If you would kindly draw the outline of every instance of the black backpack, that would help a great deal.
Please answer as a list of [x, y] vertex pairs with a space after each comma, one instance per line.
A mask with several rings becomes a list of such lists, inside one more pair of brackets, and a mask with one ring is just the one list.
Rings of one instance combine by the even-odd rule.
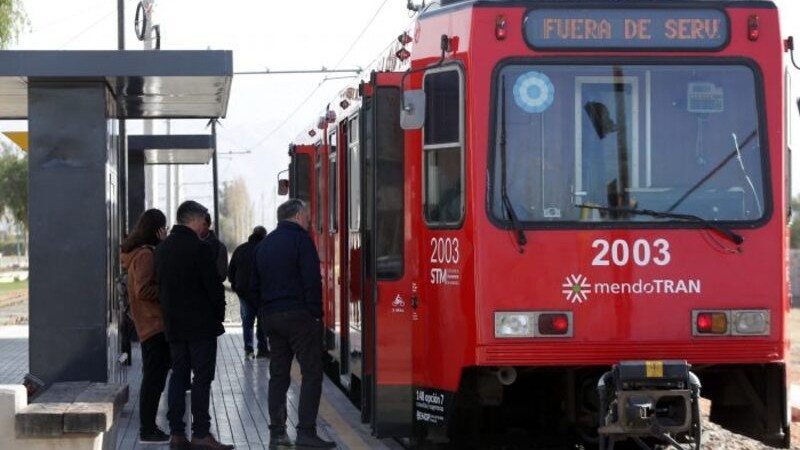
[[129, 320], [133, 320], [128, 292], [128, 273], [124, 269], [115, 279], [115, 285], [118, 301], [118, 306], [121, 313], [125, 315]]

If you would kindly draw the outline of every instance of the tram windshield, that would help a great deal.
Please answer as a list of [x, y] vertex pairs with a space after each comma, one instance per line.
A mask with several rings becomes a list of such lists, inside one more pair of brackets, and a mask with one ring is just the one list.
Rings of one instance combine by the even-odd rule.
[[[756, 78], [751, 68], [744, 65], [583, 65], [516, 65], [503, 66], [496, 78], [496, 101], [490, 212], [499, 221], [509, 220], [508, 204], [521, 222], [654, 222], [675, 220], [625, 212], [634, 209], [693, 215], [709, 221], [754, 222], [765, 216], [768, 199], [764, 191], [766, 154], [760, 143]], [[507, 201], [502, 198], [504, 184]]]

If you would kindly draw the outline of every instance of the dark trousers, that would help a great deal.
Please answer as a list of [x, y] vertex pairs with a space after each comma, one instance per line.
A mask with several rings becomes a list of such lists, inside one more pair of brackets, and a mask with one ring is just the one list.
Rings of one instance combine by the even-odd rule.
[[291, 382], [290, 375], [292, 361], [295, 356], [301, 366], [302, 382], [299, 401], [297, 430], [299, 434], [315, 432], [322, 387], [323, 368], [322, 363], [322, 332], [323, 326], [321, 320], [314, 318], [308, 311], [298, 310], [268, 314], [259, 314], [264, 323], [269, 341], [271, 353], [270, 366], [270, 376], [268, 392], [268, 405], [270, 417], [270, 429], [274, 431], [282, 431], [286, 429], [287, 409], [286, 404], [287, 392]]
[[242, 322], [244, 345], [245, 351], [254, 351], [253, 341], [254, 341], [253, 335], [254, 323], [256, 331], [257, 350], [262, 353], [267, 351], [267, 347], [266, 338], [263, 329], [262, 322], [259, 318], [256, 324], [257, 316], [257, 308], [249, 303], [241, 297], [239, 297], [240, 303], [240, 313]]
[[143, 361], [142, 371], [143, 375], [141, 383], [139, 404], [140, 412], [140, 431], [147, 432], [156, 430], [156, 419], [160, 398], [164, 389], [171, 362], [169, 343], [166, 342], [164, 333], [158, 333], [141, 343], [142, 363]]
[[168, 394], [169, 411], [167, 415], [172, 435], [185, 435], [185, 425], [183, 418], [185, 411], [185, 392], [189, 387], [187, 382], [191, 373], [195, 374], [192, 380], [191, 391], [192, 437], [203, 438], [209, 435], [210, 423], [209, 407], [211, 383], [214, 379], [217, 348], [217, 338], [202, 339], [204, 340], [170, 342], [173, 374], [170, 378]]

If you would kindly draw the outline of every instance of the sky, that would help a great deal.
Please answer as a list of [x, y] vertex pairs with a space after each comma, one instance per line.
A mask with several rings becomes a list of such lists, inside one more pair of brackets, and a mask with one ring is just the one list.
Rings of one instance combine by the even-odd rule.
[[[160, 26], [163, 50], [186, 50], [199, 49], [234, 50], [234, 71], [244, 71], [366, 67], [412, 22], [404, 0], [269, 0], [155, 0], [155, 22]], [[288, 166], [287, 148], [292, 139], [311, 124], [332, 97], [356, 79], [325, 80], [326, 75], [305, 75], [235, 76], [227, 113], [218, 132], [220, 182], [240, 177], [246, 181], [254, 207], [254, 221], [272, 227], [277, 202], [276, 174]], [[31, 25], [12, 48], [29, 50], [58, 49], [66, 50], [117, 49], [117, 0], [23, 0]], [[211, 205], [211, 166], [182, 168], [181, 200], [191, 198]], [[800, 64], [800, 0], [775, 0], [781, 13], [782, 36], [796, 36], [797, 60]], [[126, 48], [142, 49], [133, 32], [134, 13], [138, 0], [125, 0]], [[207, 133], [204, 121], [172, 121], [172, 133]], [[793, 194], [800, 193], [800, 151], [796, 150], [793, 165]], [[793, 148], [800, 150], [800, 116], [793, 107]], [[791, 99], [800, 96], [800, 71], [791, 67], [794, 89]], [[24, 128], [24, 124], [4, 122], [0, 126], [4, 130]], [[157, 123], [154, 132], [165, 132], [165, 124]], [[129, 132], [136, 132], [139, 123], [129, 125]]]
[[[160, 25], [163, 50], [233, 50], [234, 71], [279, 70], [364, 67], [380, 55], [412, 22], [404, 0], [343, 0], [339, 1], [301, 0], [284, 1], [228, 0], [224, 2], [205, 0], [155, 0], [155, 22]], [[277, 196], [277, 173], [288, 166], [288, 144], [317, 117], [331, 98], [355, 79], [325, 80], [326, 74], [234, 76], [227, 114], [218, 130], [219, 170], [221, 182], [244, 177], [254, 206], [255, 221], [271, 227], [274, 223], [274, 210], [281, 200]], [[30, 22], [30, 28], [11, 49], [39, 50], [50, 49], [59, 50], [117, 49], [117, 0], [23, 0]], [[212, 202], [211, 191], [211, 165], [182, 168], [181, 200], [192, 198], [210, 206]], [[126, 49], [143, 49], [143, 43], [137, 40], [133, 30], [134, 14], [138, 0], [126, 0]], [[183, 121], [171, 122], [172, 133], [207, 133], [206, 121]], [[0, 122], [1, 130], [24, 129], [25, 123]], [[129, 124], [129, 135], [141, 130], [140, 120]], [[155, 125], [155, 133], [164, 132], [167, 126], [161, 121]]]

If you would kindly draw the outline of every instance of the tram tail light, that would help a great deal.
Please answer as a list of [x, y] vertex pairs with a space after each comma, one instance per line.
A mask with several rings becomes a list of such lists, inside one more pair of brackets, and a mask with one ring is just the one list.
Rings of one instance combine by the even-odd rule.
[[397, 39], [399, 43], [403, 46], [407, 45], [413, 41], [413, 39], [409, 34], [408, 32], [403, 32], [403, 33], [399, 35]]
[[506, 17], [502, 15], [497, 16], [496, 20], [495, 35], [497, 40], [501, 41], [506, 39], [507, 35], [507, 26]]
[[750, 15], [748, 21], [748, 39], [752, 41], [758, 40], [760, 34], [759, 25], [759, 16], [755, 15]]
[[572, 312], [566, 311], [510, 311], [506, 312], [494, 312], [495, 338], [568, 338], [573, 336], [573, 329]]
[[696, 335], [723, 335], [728, 334], [728, 312], [724, 311], [694, 311], [694, 330]]
[[568, 315], [565, 313], [544, 313], [538, 316], [538, 328], [539, 334], [544, 336], [551, 335], [566, 335], [570, 327]]
[[693, 331], [694, 336], [720, 336], [724, 335], [733, 336], [760, 336], [769, 335], [770, 329], [770, 311], [766, 309], [750, 309], [746, 310], [692, 311]]
[[401, 48], [401, 49], [396, 52], [395, 51], [395, 55], [400, 61], [404, 61], [407, 59], [411, 56], [411, 53], [405, 48]]

